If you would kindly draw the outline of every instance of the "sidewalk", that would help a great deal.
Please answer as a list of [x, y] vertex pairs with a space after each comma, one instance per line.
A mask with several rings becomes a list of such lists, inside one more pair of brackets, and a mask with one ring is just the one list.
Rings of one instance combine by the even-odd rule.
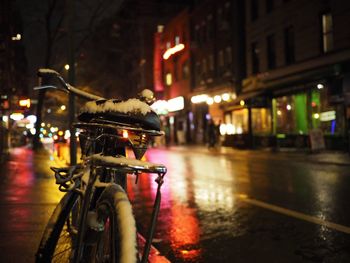
[[341, 165], [350, 166], [350, 154], [345, 152], [333, 151], [323, 151], [315, 153], [312, 153], [305, 150], [301, 150], [282, 148], [278, 151], [274, 151], [270, 149], [258, 149], [254, 150], [238, 149], [230, 147], [226, 147], [222, 146], [211, 149], [205, 146], [199, 146], [172, 146], [168, 148], [171, 151], [195, 152], [197, 153], [221, 155], [228, 155], [238, 159], [244, 158], [244, 156], [253, 156], [260, 159], [265, 159], [288, 160], [300, 162], [315, 163], [321, 164], [336, 165]]

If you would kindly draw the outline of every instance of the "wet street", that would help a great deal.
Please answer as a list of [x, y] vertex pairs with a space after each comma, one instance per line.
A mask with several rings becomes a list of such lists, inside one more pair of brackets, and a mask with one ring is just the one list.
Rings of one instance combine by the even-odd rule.
[[[350, 190], [349, 163], [337, 163], [338, 159], [331, 154], [320, 161], [317, 155], [301, 153], [273, 153], [269, 151], [220, 151], [197, 147], [176, 147], [168, 149], [150, 149], [146, 156], [146, 160], [165, 164], [169, 168], [162, 189], [162, 197], [161, 210], [153, 245], [172, 262], [350, 262]], [[2, 256], [1, 262], [32, 262], [43, 230], [52, 210], [62, 194], [58, 191], [48, 167], [58, 165], [53, 158], [44, 154], [36, 154], [25, 148], [17, 148], [12, 151], [11, 159], [2, 170], [0, 180], [0, 249]], [[129, 194], [134, 206], [134, 211], [142, 235], [146, 233], [157, 185], [154, 181], [155, 175], [141, 174], [137, 185], [135, 185], [135, 176], [129, 175]]]
[[[163, 188], [163, 198], [155, 245], [171, 262], [350, 262], [350, 219], [349, 190], [350, 184], [349, 166], [335, 165], [330, 162], [309, 162], [300, 156], [278, 154], [274, 155], [270, 152], [235, 151], [234, 154], [221, 154], [205, 149], [177, 148], [172, 151], [152, 149], [147, 156], [150, 161], [163, 163], [169, 168]], [[151, 200], [155, 193], [155, 184], [149, 176], [143, 174], [138, 185], [132, 185], [131, 197], [135, 200], [135, 213], [140, 219], [151, 212]], [[145, 227], [145, 220], [142, 220], [141, 226]]]

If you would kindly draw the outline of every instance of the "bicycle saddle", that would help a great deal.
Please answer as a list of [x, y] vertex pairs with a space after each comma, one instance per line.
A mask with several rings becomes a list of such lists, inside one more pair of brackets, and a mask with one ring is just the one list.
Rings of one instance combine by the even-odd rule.
[[98, 120], [115, 122], [135, 127], [140, 127], [144, 129], [160, 131], [160, 120], [158, 115], [153, 111], [149, 105], [142, 101], [138, 99], [130, 99], [125, 101], [117, 100], [109, 100], [101, 99], [103, 100], [90, 101], [86, 103], [78, 117], [78, 120], [84, 122], [90, 122], [94, 120]]

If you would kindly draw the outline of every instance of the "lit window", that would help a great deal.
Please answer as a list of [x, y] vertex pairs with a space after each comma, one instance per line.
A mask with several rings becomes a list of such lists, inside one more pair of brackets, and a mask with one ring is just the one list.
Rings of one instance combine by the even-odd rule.
[[175, 36], [175, 45], [181, 44], [180, 43], [180, 37], [179, 36]]
[[331, 13], [324, 13], [326, 14], [322, 14], [322, 46], [323, 52], [328, 52], [333, 49], [333, 21]]
[[167, 73], [166, 76], [166, 85], [169, 85], [169, 87], [172, 83], [172, 77], [171, 73]]

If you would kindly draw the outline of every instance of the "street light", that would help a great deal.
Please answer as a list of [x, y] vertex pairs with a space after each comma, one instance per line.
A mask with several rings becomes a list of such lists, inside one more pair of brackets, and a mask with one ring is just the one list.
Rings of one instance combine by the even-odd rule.
[[67, 69], [67, 72], [70, 68], [69, 64], [66, 64], [64, 67], [66, 71]]

